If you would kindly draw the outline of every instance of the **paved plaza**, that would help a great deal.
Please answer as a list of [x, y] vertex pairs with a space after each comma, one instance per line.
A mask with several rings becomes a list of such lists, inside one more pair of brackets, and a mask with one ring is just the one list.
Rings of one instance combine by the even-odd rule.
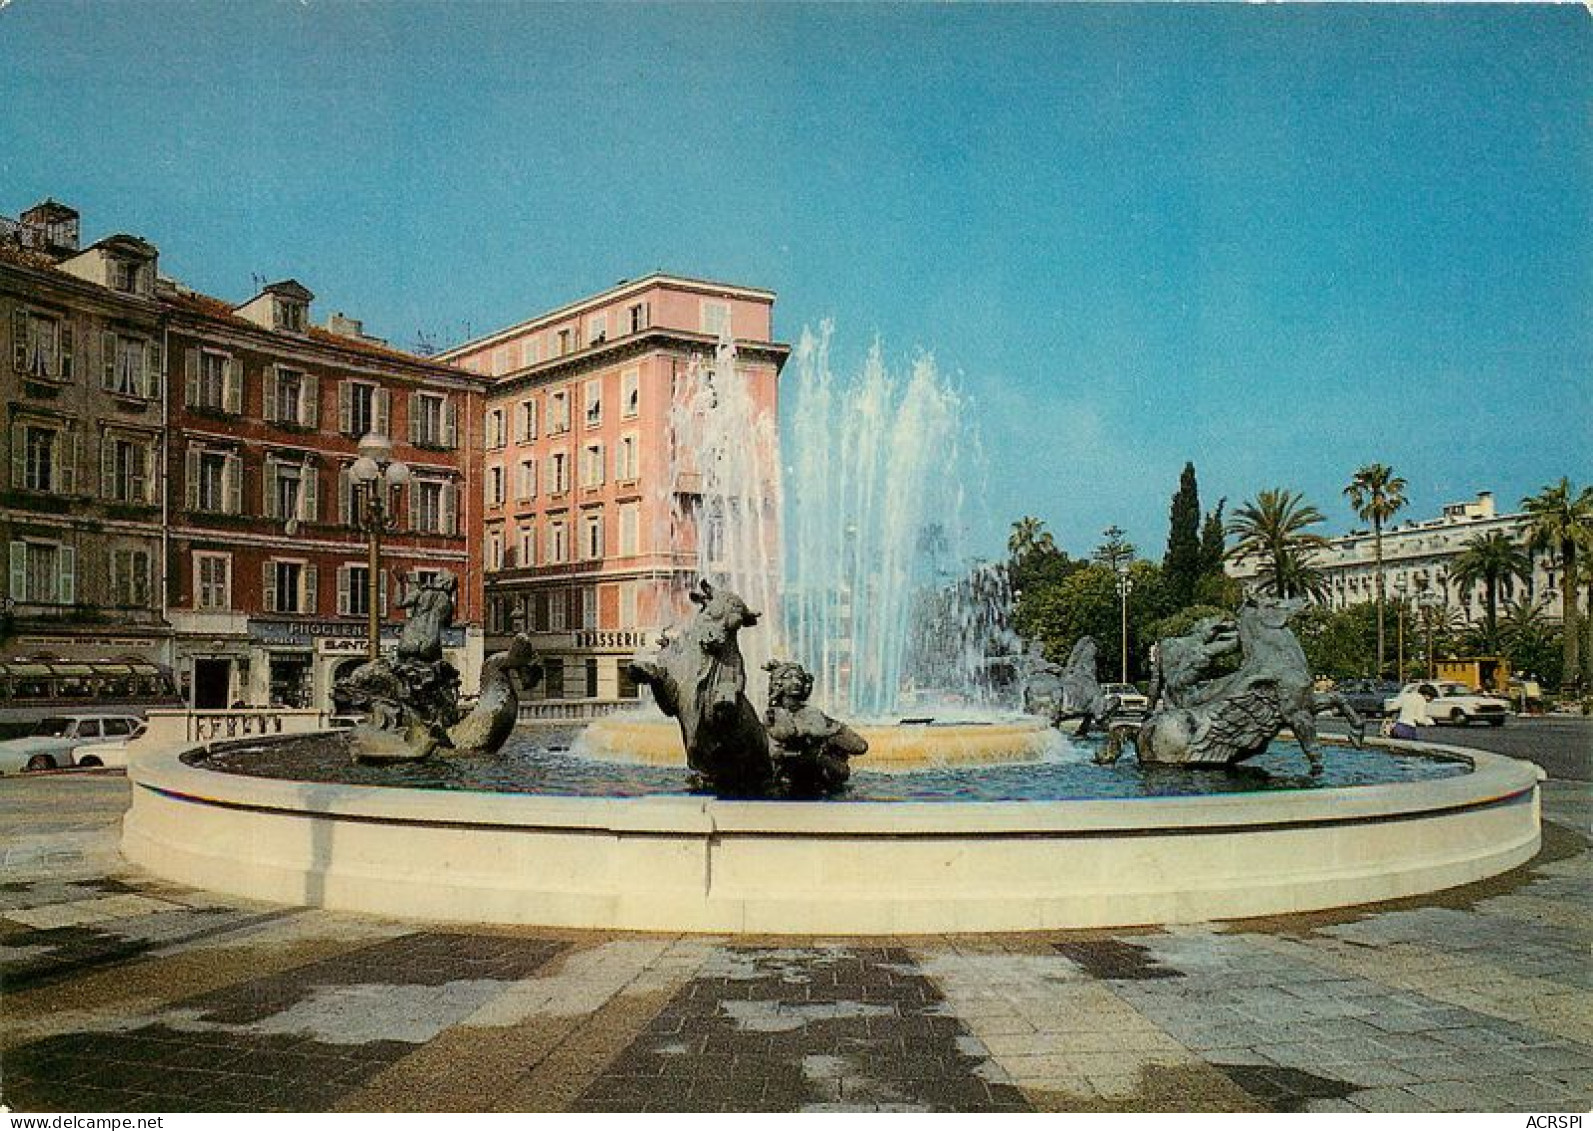
[[115, 846], [130, 787], [121, 775], [99, 772], [0, 779], [0, 958], [3, 981], [0, 1076], [4, 1104], [17, 1111], [629, 1110], [1586, 1111], [1593, 1102], [1593, 911], [1586, 783], [1546, 782], [1544, 849], [1532, 864], [1483, 884], [1376, 908], [1220, 924], [1037, 934], [814, 940], [599, 933], [407, 923], [233, 900], [157, 881], [122, 862]]

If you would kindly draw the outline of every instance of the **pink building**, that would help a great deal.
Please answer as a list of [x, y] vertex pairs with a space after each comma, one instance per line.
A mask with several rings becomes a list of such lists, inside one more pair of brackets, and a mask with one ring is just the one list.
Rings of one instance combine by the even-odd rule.
[[655, 273], [454, 348], [439, 359], [491, 378], [483, 420], [484, 522], [479, 558], [484, 562], [489, 654], [519, 627], [531, 633], [544, 660], [545, 678], [533, 697], [535, 713], [550, 717], [586, 715], [637, 696], [622, 663], [685, 612], [685, 591], [697, 576], [691, 497], [696, 485], [687, 454], [672, 450], [688, 371], [710, 360], [726, 328], [737, 344], [736, 379], [743, 381], [757, 412], [777, 412], [777, 381], [790, 347], [772, 340], [772, 292]]

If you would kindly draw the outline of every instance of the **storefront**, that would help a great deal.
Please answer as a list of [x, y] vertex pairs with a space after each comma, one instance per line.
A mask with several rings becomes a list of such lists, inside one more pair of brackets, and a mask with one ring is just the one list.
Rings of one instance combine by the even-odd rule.
[[[313, 622], [249, 618], [248, 634], [254, 661], [248, 699], [251, 704], [332, 710], [331, 692], [334, 685], [369, 657], [366, 625], [354, 622]], [[444, 657], [460, 671], [462, 689], [471, 694], [479, 683], [481, 636], [468, 634], [463, 626], [451, 626], [444, 636]], [[396, 654], [401, 627], [395, 624], [382, 626], [381, 649], [387, 655]]]

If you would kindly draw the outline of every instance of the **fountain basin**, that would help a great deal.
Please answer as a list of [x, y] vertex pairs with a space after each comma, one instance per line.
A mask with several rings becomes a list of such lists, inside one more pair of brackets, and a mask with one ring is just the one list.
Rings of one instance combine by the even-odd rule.
[[[941, 766], [973, 766], [1034, 761], [1058, 745], [1058, 732], [1037, 718], [1006, 718], [989, 721], [952, 721], [918, 725], [853, 723], [851, 727], [869, 743], [869, 750], [853, 766], [881, 772], [895, 772]], [[595, 720], [582, 733], [577, 749], [585, 756], [625, 763], [659, 766], [682, 766], [685, 762], [678, 725], [668, 718], [637, 718], [621, 716]]]
[[1540, 847], [1538, 770], [1530, 764], [1469, 750], [1387, 742], [1383, 748], [1467, 760], [1472, 772], [1433, 780], [1312, 790], [1103, 801], [779, 803], [723, 801], [701, 797], [589, 798], [308, 783], [217, 773], [183, 760], [229, 744], [138, 755], [129, 768], [133, 803], [124, 821], [122, 851], [130, 861], [167, 880], [247, 898], [404, 918], [584, 928], [810, 935], [871, 935], [1028, 930], [1188, 922], [1307, 911], [1415, 895], [1482, 879], [1529, 861]]

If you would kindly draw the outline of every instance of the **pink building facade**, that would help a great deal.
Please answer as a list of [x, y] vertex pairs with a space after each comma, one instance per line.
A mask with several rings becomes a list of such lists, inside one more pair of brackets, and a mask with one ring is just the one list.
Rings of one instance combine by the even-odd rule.
[[698, 576], [690, 453], [675, 450], [687, 374], [710, 360], [726, 330], [736, 342], [735, 380], [742, 381], [756, 412], [776, 417], [779, 376], [790, 347], [772, 340], [772, 292], [659, 274], [631, 282], [478, 339], [440, 358], [490, 379], [480, 433], [483, 439], [483, 524], [478, 557], [484, 566], [487, 652], [502, 646], [516, 629], [530, 632], [544, 660], [544, 680], [532, 694], [531, 713], [547, 717], [583, 717], [636, 698], [636, 688], [624, 672], [624, 661], [686, 613], [685, 592]]

